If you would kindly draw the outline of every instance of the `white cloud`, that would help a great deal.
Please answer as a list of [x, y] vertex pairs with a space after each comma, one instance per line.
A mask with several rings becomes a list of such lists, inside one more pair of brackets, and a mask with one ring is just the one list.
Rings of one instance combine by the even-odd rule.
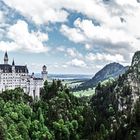
[[68, 66], [65, 64], [62, 65], [63, 68], [67, 68]]
[[106, 62], [104, 61], [111, 62], [124, 62], [124, 59], [122, 55], [118, 54], [113, 55], [102, 53], [103, 54], [97, 53], [98, 54], [89, 53], [86, 57], [87, 60], [92, 61], [102, 61]]
[[93, 46], [89, 44], [85, 44], [85, 48], [88, 50], [90, 50], [92, 47]]
[[[139, 39], [139, 32], [139, 27], [140, 21], [136, 21], [137, 25], [131, 24], [134, 25], [134, 33], [132, 29], [131, 31], [130, 24], [128, 27], [127, 24], [129, 23], [123, 23], [121, 24], [125, 24], [126, 27], [120, 28], [120, 26], [114, 25], [112, 25], [112, 28], [109, 24], [108, 26], [105, 24], [101, 26], [93, 25], [95, 24], [91, 21], [93, 20], [86, 19], [82, 20], [78, 18], [78, 19], [75, 20], [74, 25], [76, 27], [71, 28], [65, 25], [62, 25], [61, 29], [61, 33], [68, 37], [70, 40], [76, 43], [80, 43], [84, 45], [87, 51], [93, 49], [91, 50], [98, 52], [100, 49], [100, 52], [103, 52], [108, 54], [111, 56], [106, 56], [108, 60], [109, 57], [117, 54], [120, 54], [124, 58], [117, 56], [114, 58], [114, 61], [127, 61], [127, 64], [130, 59], [130, 50], [132, 54], [133, 51], [134, 52], [139, 49], [140, 40]], [[137, 31], [135, 31], [135, 28], [137, 28]], [[139, 20], [138, 16], [136, 19]], [[76, 36], [75, 38], [75, 34], [76, 32]], [[110, 21], [111, 23], [111, 18]], [[82, 40], [81, 38], [82, 36]]]
[[[83, 8], [83, 10], [76, 8], [77, 10], [86, 15], [92, 20], [86, 19], [82, 20], [79, 18], [76, 19], [74, 23], [74, 27], [69, 27], [63, 24], [60, 31], [72, 41], [76, 43], [81, 43], [85, 46], [86, 50], [91, 50], [91, 48], [94, 48], [94, 50], [107, 53], [111, 55], [118, 54], [122, 55], [124, 58], [124, 60], [128, 62], [128, 56], [130, 55], [130, 51], [134, 52], [139, 49], [140, 39], [140, 27], [139, 29], [140, 21], [140, 3], [139, 3], [135, 0], [119, 0], [109, 1], [104, 4], [104, 2], [99, 0], [94, 0], [96, 1], [90, 1], [90, 3], [88, 3], [89, 9], [87, 8]], [[101, 24], [97, 26], [93, 23], [93, 20], [95, 20]], [[120, 58], [116, 57], [116, 61]], [[95, 7], [96, 8], [91, 8], [91, 7]], [[81, 2], [82, 6], [83, 2]], [[87, 7], [86, 5], [85, 3], [85, 7]]]
[[122, 43], [129, 42], [133, 42], [137, 40], [134, 37], [123, 30], [113, 29], [107, 28], [103, 26], [95, 26], [92, 22], [91, 20], [82, 20], [78, 18], [74, 23], [75, 27], [76, 28], [71, 28], [65, 25], [62, 25], [61, 30], [61, 32], [71, 40], [75, 42], [83, 43], [83, 44], [87, 45], [88, 41], [89, 43], [94, 42], [109, 42], [113, 44], [116, 44], [122, 42]]
[[0, 50], [3, 51], [11, 51], [19, 49], [18, 48], [17, 44], [13, 42], [10, 42], [6, 41], [8, 42], [0, 41]]
[[74, 59], [73, 59], [69, 62], [67, 62], [67, 65], [70, 65], [76, 67], [86, 67], [87, 66], [86, 63], [82, 60], [76, 58]]
[[126, 0], [128, 1], [122, 0], [116, 0], [116, 3], [123, 6], [126, 5], [130, 5], [134, 6], [138, 4], [137, 1], [138, 0]]
[[70, 56], [75, 57], [76, 56], [76, 52], [73, 50], [75, 49], [69, 48], [68, 47], [67, 52]]
[[44, 41], [48, 41], [48, 34], [39, 32], [36, 33], [34, 32], [35, 35], [38, 39], [39, 40], [43, 42]]
[[5, 50], [10, 51], [14, 51], [21, 50], [27, 52], [32, 52], [37, 53], [44, 52], [48, 51], [48, 49], [47, 47], [43, 45], [42, 41], [48, 40], [48, 35], [40, 32], [32, 32], [30, 33], [28, 29], [28, 25], [25, 21], [19, 20], [17, 23], [9, 27], [7, 34], [7, 37], [11, 40], [13, 41], [5, 41], [7, 42], [1, 41], [0, 44], [1, 48], [0, 49], [4, 51]]
[[101, 69], [105, 66], [103, 65], [96, 65], [94, 66], [98, 69]]
[[42, 24], [50, 22], [63, 22], [67, 20], [68, 14], [66, 11], [62, 9], [63, 7], [62, 5], [60, 8], [61, 2], [59, 4], [59, 0], [58, 1], [52, 0], [53, 1], [45, 0], [36, 1], [32, 0], [4, 0], [5, 3], [9, 6], [16, 9], [18, 11], [23, 15], [31, 20], [32, 20], [37, 24]]
[[133, 47], [135, 50], [139, 48], [136, 37], [137, 38], [138, 38], [140, 37], [140, 30], [139, 26], [140, 22], [140, 3], [139, 3], [135, 0], [123, 0], [105, 1], [107, 2], [100, 0], [88, 0], [84, 1], [78, 0], [66, 0], [68, 1], [62, 0], [43, 0], [37, 1], [31, 0], [27, 1], [23, 0], [4, 0], [5, 3], [9, 6], [16, 9], [17, 10], [26, 17], [33, 20], [34, 22], [38, 24], [42, 24], [50, 22], [54, 23], [55, 22], [64, 22], [68, 20], [69, 13], [65, 10], [69, 10], [77, 12], [87, 16], [89, 18], [98, 22], [99, 22], [100, 26], [95, 26], [92, 22], [91, 20], [83, 20], [77, 19], [74, 24], [76, 28], [71, 28], [65, 25], [62, 25], [61, 30], [62, 33], [66, 36], [72, 41], [79, 43], [89, 44], [94, 41], [96, 43], [101, 41], [113, 43], [113, 44], [120, 43], [124, 42], [129, 44], [134, 43]]
[[65, 56], [67, 56], [71, 58], [76, 58], [74, 57], [78, 58], [82, 58], [83, 57], [82, 54], [83, 53], [81, 53], [75, 48], [70, 48], [69, 46], [69, 48], [62, 46], [58, 47], [57, 47], [55, 51], [58, 52], [65, 54]]
[[0, 22], [1, 24], [4, 20], [4, 14], [1, 10], [0, 12]]
[[58, 47], [55, 49], [60, 52], [65, 52], [65, 48], [62, 46]]
[[49, 22], [63, 22], [67, 20], [69, 13], [64, 10], [65, 9], [75, 11], [83, 14], [91, 18], [97, 19], [97, 20], [101, 22], [106, 22], [103, 20], [109, 20], [109, 16], [106, 9], [100, 0], [88, 0], [84, 1], [78, 0], [42, 0], [38, 1], [30, 0], [27, 1], [23, 0], [4, 0], [5, 3], [9, 6], [14, 8], [19, 11], [25, 16], [33, 20], [35, 23], [40, 24]]
[[[69, 13], [65, 10], [71, 10], [82, 14], [85, 15], [91, 19], [98, 21], [102, 27], [102, 28], [106, 28], [107, 31], [109, 29], [107, 28], [118, 29], [118, 31], [123, 28], [124, 29], [132, 32], [132, 30], [135, 35], [136, 31], [139, 35], [140, 33], [139, 25], [140, 21], [139, 19], [140, 13], [140, 4], [135, 0], [117, 0], [105, 2], [101, 0], [88, 0], [84, 1], [78, 0], [42, 0], [38, 1], [30, 0], [27, 1], [23, 0], [4, 0], [5, 3], [9, 6], [16, 9], [17, 10], [26, 17], [33, 20], [35, 23], [39, 24], [43, 24], [49, 22], [62, 22], [67, 21], [67, 20]], [[74, 29], [70, 32], [74, 32], [74, 34], [77, 34], [75, 30]], [[63, 26], [64, 27], [67, 31], [67, 26]], [[87, 24], [91, 26], [90, 23], [85, 23]], [[93, 32], [89, 32], [89, 34], [91, 33]], [[123, 20], [124, 22], [121, 21]], [[132, 25], [137, 25], [135, 26]]]
[[80, 30], [75, 28], [71, 28], [65, 25], [62, 25], [61, 30], [60, 28], [61, 33], [62, 33], [69, 38], [69, 40], [76, 42], [74, 43], [79, 43], [84, 41], [85, 40], [85, 36], [83, 34], [82, 35]]
[[78, 52], [75, 48], [67, 48], [66, 51], [68, 55], [69, 56], [74, 57], [78, 57], [78, 58], [82, 57], [82, 54]]
[[0, 40], [2, 37], [4, 33], [5, 35], [5, 32], [4, 27], [5, 29], [8, 25], [9, 27], [9, 25], [5, 23], [5, 18], [6, 20], [5, 13], [4, 11], [0, 11]]

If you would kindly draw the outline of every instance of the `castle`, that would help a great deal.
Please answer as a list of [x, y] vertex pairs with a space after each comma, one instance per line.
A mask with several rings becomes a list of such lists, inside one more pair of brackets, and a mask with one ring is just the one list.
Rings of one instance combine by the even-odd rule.
[[7, 52], [5, 52], [4, 59], [4, 64], [0, 64], [0, 92], [1, 92], [7, 89], [13, 89], [19, 87], [23, 89], [25, 93], [26, 93], [33, 97], [33, 98], [38, 97], [39, 97], [40, 93], [40, 90], [43, 86], [44, 81], [47, 80], [47, 67], [44, 65], [42, 68], [41, 76], [40, 78], [36, 77], [35, 76], [33, 72], [32, 75], [29, 75], [29, 73], [28, 69], [26, 65], [15, 65], [15, 63], [13, 59], [12, 65], [8, 64], [8, 56]]

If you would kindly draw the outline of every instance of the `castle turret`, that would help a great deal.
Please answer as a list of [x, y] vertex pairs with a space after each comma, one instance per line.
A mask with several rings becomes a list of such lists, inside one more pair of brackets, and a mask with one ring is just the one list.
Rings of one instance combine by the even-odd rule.
[[13, 58], [12, 67], [12, 71], [14, 74], [15, 70], [15, 63]]
[[46, 81], [47, 80], [47, 76], [48, 72], [47, 71], [47, 67], [44, 65], [42, 68], [42, 74], [41, 72], [43, 80]]
[[8, 64], [8, 55], [6, 50], [4, 57], [4, 64]]

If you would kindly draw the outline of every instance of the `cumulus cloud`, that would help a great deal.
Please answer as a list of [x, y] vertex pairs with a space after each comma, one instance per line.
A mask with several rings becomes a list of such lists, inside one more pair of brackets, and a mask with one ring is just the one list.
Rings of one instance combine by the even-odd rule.
[[40, 32], [29, 32], [28, 28], [28, 24], [24, 21], [23, 20], [19, 20], [18, 22], [17, 20], [17, 23], [13, 25], [8, 28], [7, 37], [11, 41], [0, 41], [0, 47], [1, 45], [0, 49], [3, 51], [7, 50], [8, 51], [14, 51], [21, 50], [27, 52], [32, 52], [37, 53], [44, 52], [48, 51], [48, 48], [45, 46], [44, 46], [42, 42], [48, 40], [48, 35]]
[[66, 51], [68, 56], [81, 58], [82, 56], [82, 54], [78, 52], [75, 48], [67, 48]]
[[9, 25], [5, 23], [6, 18], [5, 13], [5, 12], [0, 10], [0, 40], [5, 33], [5, 29], [4, 28], [8, 26], [9, 26]]
[[137, 41], [135, 37], [123, 30], [113, 29], [107, 28], [103, 26], [97, 26], [93, 24], [92, 20], [82, 20], [78, 18], [74, 23], [75, 27], [73, 28], [71, 28], [63, 24], [60, 31], [71, 40], [77, 43], [82, 43], [86, 45], [86, 48], [89, 48], [89, 44], [87, 43], [97, 43], [95, 44], [102, 42], [107, 42], [113, 44], [111, 45], [115, 45], [119, 43], [128, 43], [135, 42]]
[[[85, 19], [77, 18], [74, 22], [73, 27], [70, 27], [66, 25], [62, 25], [60, 30], [62, 34], [66, 36], [70, 40], [76, 43], [80, 43], [84, 45], [86, 50], [90, 50], [94, 51], [94, 53], [99, 51], [102, 56], [102, 52], [103, 52], [110, 55], [119, 54], [123, 57], [124, 61], [130, 61], [130, 55], [139, 49], [140, 39], [139, 41], [140, 35], [140, 30], [139, 26], [140, 22], [139, 16], [140, 18], [140, 4], [136, 1], [132, 0], [124, 1], [119, 0], [109, 1], [101, 1], [97, 0], [93, 2], [95, 7], [102, 9], [99, 11], [103, 14], [104, 18], [101, 16], [93, 14], [92, 15], [86, 14], [90, 19]], [[98, 24], [93, 21], [97, 20]], [[98, 6], [96, 5], [98, 2]], [[119, 59], [115, 59], [113, 60], [117, 60]]]
[[69, 62], [67, 62], [67, 65], [70, 65], [76, 67], [86, 67], [87, 66], [86, 63], [82, 60], [76, 58], [74, 59], [73, 59]]
[[75, 49], [69, 48], [68, 47], [67, 52], [68, 54], [73, 57], [76, 57], [76, 52], [73, 50]]
[[50, 22], [62, 22], [66, 21], [68, 16], [68, 12], [63, 9], [62, 6], [60, 8], [61, 2], [53, 0], [52, 1], [46, 0], [35, 1], [33, 0], [15, 0], [4, 0], [5, 3], [9, 6], [16, 9], [18, 11], [23, 15], [29, 19], [33, 21], [37, 24], [42, 24]]
[[66, 36], [67, 36], [69, 40], [76, 42], [74, 43], [79, 43], [85, 41], [85, 36], [82, 34], [80, 30], [75, 28], [71, 28], [65, 25], [62, 25], [61, 30], [60, 28], [61, 33], [62, 33]]
[[102, 53], [103, 54], [97, 53], [98, 54], [89, 53], [86, 57], [87, 60], [92, 61], [102, 61], [115, 62], [124, 62], [124, 59], [122, 55], [118, 54], [113, 55]]
[[[37, 1], [31, 0], [27, 1], [23, 0], [20, 0], [20, 2], [17, 0], [3, 0], [7, 5], [15, 9], [20, 12], [25, 16], [29, 18], [30, 18], [37, 23], [45, 23], [49, 21], [52, 22], [62, 22], [66, 21], [69, 14], [65, 9], [78, 12], [83, 14], [90, 18], [95, 19], [102, 24], [107, 24], [110, 22], [110, 25], [112, 24], [118, 25], [118, 24], [122, 26], [120, 19], [118, 16], [119, 15], [127, 15], [132, 13], [132, 10], [130, 9], [134, 9], [134, 7], [136, 11], [139, 7], [139, 3], [135, 0], [126, 0], [128, 1], [122, 0], [105, 1], [99, 0], [88, 0], [84, 1], [78, 0], [66, 0], [68, 1], [62, 0], [43, 0]], [[110, 21], [110, 17], [112, 16], [112, 18], [111, 23]]]
[[30, 0], [28, 1], [20, 0], [20, 2], [17, 0], [3, 0], [7, 5], [11, 7], [16, 9], [18, 11], [23, 15], [28, 18], [33, 20], [35, 23], [40, 24], [51, 22], [62, 22], [67, 21], [68, 16], [69, 14], [65, 9], [81, 13], [91, 18], [93, 18], [99, 21], [104, 23], [108, 21], [109, 19], [108, 11], [107, 10], [104, 6], [102, 1], [96, 0], [88, 0], [84, 1], [78, 0], [66, 0], [68, 1], [62, 0], [42, 0], [38, 1]]
[[[33, 20], [35, 23], [40, 24], [44, 24], [50, 22], [52, 23], [57, 22], [64, 22], [68, 20], [68, 17], [70, 13], [67, 11], [73, 11], [79, 13], [81, 13], [86, 16], [93, 20], [83, 20], [79, 19], [79, 18], [74, 22], [75, 28], [71, 28], [65, 25], [62, 25], [61, 30], [62, 33], [66, 36], [72, 41], [79, 43], [89, 44], [89, 45], [98, 42], [102, 41], [107, 42], [111, 42], [112, 44], [128, 42], [128, 44], [133, 43], [133, 47], [135, 50], [138, 49], [138, 45], [139, 43], [136, 38], [139, 38], [140, 34], [140, 30], [139, 26], [140, 22], [139, 18], [140, 16], [140, 4], [135, 0], [126, 0], [128, 1], [122, 0], [105, 1], [97, 0], [88, 0], [84, 1], [78, 0], [66, 0], [68, 1], [62, 0], [50, 0], [52, 1], [46, 0], [35, 1], [33, 0], [28, 1], [20, 0], [8, 0], [4, 0], [5, 3], [9, 6], [16, 9], [18, 11], [23, 15], [28, 18]], [[100, 26], [95, 26], [93, 22], [91, 21], [95, 20], [98, 22]], [[85, 45], [86, 48], [89, 48], [89, 46]]]
[[80, 29], [81, 31], [81, 33], [83, 33], [87, 39], [95, 41], [97, 40], [102, 41], [102, 40], [106, 41], [110, 42], [109, 41], [113, 44], [115, 44], [119, 42], [127, 42], [128, 40], [133, 42], [134, 38], [135, 37], [131, 36], [124, 31], [123, 30], [113, 29], [107, 28], [103, 26], [95, 26], [91, 20], [82, 20], [78, 18], [75, 22], [74, 25], [75, 23], [76, 28]]
[[85, 48], [88, 50], [90, 50], [92, 47], [92, 45], [90, 44], [85, 44]]
[[4, 14], [1, 10], [0, 12], [0, 22], [1, 24], [4, 20]]
[[57, 46], [56, 51], [62, 52], [65, 52], [65, 48], [62, 46], [58, 47]]
[[81, 53], [75, 48], [71, 48], [69, 47], [67, 48], [63, 46], [59, 46], [61, 47], [57, 47], [56, 50], [57, 52], [61, 52], [65, 54], [66, 56], [74, 58], [76, 57], [77, 58], [82, 58], [83, 57], [82, 53]]
[[44, 41], [48, 41], [49, 37], [48, 39], [48, 34], [47, 33], [35, 32], [34, 31], [34, 35], [38, 38], [38, 40], [43, 42]]
[[[118, 42], [118, 40], [122, 41], [126, 41], [130, 39], [130, 41], [133, 41], [135, 36], [139, 37], [140, 33], [139, 25], [140, 21], [139, 22], [140, 12], [140, 4], [135, 0], [126, 0], [128, 1], [122, 0], [107, 1], [95, 0], [88, 0], [84, 1], [78, 0], [66, 0], [68, 1], [62, 0], [50, 0], [52, 1], [46, 0], [35, 1], [33, 0], [28, 1], [20, 0], [8, 0], [4, 0], [5, 3], [9, 6], [16, 9], [18, 11], [26, 17], [33, 20], [35, 23], [39, 24], [43, 24], [49, 22], [66, 22], [70, 13], [67, 12], [67, 10], [75, 11], [76, 12], [81, 13], [86, 16], [93, 20], [95, 20], [101, 25], [99, 26], [95, 27], [91, 20], [86, 20], [80, 21], [79, 19], [75, 21], [75, 28], [70, 28], [66, 25], [62, 25], [61, 31], [63, 32], [64, 30], [64, 35], [68, 36], [70, 40], [72, 40], [75, 42], [80, 42], [85, 41], [85, 38], [88, 34], [88, 37], [104, 39], [108, 40], [112, 37], [111, 41], [114, 43]], [[80, 29], [83, 30], [83, 31], [86, 36], [82, 35]], [[127, 33], [131, 31], [131, 35]]]

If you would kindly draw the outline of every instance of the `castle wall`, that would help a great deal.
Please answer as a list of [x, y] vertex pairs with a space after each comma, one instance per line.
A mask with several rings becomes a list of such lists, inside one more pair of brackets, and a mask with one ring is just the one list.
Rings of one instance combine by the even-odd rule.
[[19, 66], [15, 65], [14, 59], [11, 66], [10, 64], [9, 66], [8, 61], [8, 56], [7, 51], [4, 56], [4, 64], [0, 64], [0, 92], [1, 92], [7, 89], [13, 89], [19, 87], [21, 87], [24, 91], [24, 92], [28, 94], [34, 98], [36, 97], [39, 98], [40, 94], [40, 88], [44, 87], [43, 86], [44, 81], [47, 79], [47, 67], [44, 65], [42, 68], [42, 78], [35, 78], [34, 75], [28, 75], [28, 71], [27, 66], [23, 66], [17, 65]]
[[24, 91], [24, 92], [28, 94], [34, 98], [36, 97], [39, 98], [40, 94], [40, 88], [44, 87], [43, 86], [44, 80], [42, 79], [37, 79], [37, 80], [29, 76], [28, 73], [1, 73], [0, 76], [0, 92], [1, 92], [7, 89], [13, 89], [19, 87], [21, 87]]

